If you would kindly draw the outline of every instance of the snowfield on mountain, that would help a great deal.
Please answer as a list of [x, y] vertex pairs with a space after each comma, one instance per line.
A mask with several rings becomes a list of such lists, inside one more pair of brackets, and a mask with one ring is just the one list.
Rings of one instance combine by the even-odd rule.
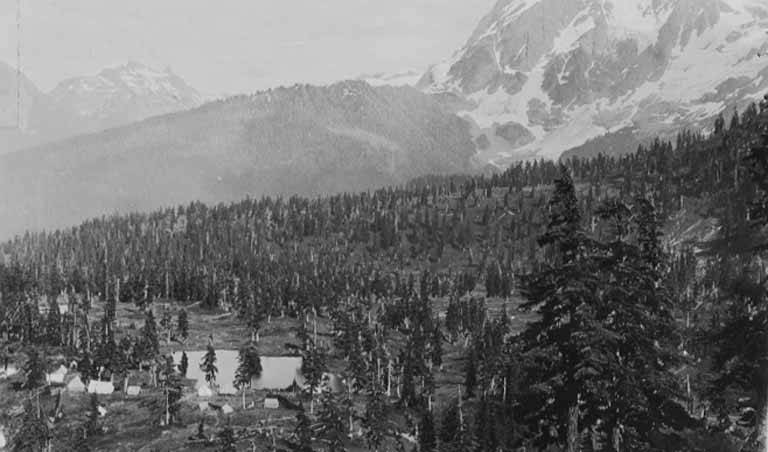
[[484, 17], [464, 47], [448, 59], [430, 68], [421, 78], [418, 88], [451, 100], [457, 113], [473, 121], [482, 159], [499, 163], [528, 158], [558, 158], [563, 152], [598, 136], [629, 130], [637, 140], [670, 133], [683, 127], [707, 128], [718, 113], [748, 104], [768, 87], [768, 3], [762, 0], [502, 0]]

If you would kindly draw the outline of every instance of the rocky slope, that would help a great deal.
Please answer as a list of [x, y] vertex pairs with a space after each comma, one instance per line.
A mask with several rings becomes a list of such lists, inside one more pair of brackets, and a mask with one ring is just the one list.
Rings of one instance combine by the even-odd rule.
[[0, 156], [0, 237], [29, 228], [37, 229], [74, 224], [90, 217], [117, 212], [142, 211], [198, 200], [208, 203], [240, 199], [250, 194], [312, 194], [359, 190], [401, 183], [424, 174], [465, 172], [472, 168], [475, 151], [467, 122], [447, 111], [432, 98], [412, 88], [374, 87], [357, 80], [324, 87], [293, 86], [211, 103], [189, 111], [151, 118], [136, 124]]
[[498, 162], [535, 157], [558, 158], [562, 152], [605, 134], [632, 131], [628, 143], [687, 127], [708, 127], [716, 114], [751, 101], [768, 88], [768, 4], [763, 0], [500, 0], [484, 18], [466, 44], [449, 59], [430, 68], [417, 85], [424, 91], [439, 95], [460, 114], [471, 119], [484, 159]]
[[362, 74], [355, 79], [363, 81], [373, 86], [415, 86], [419, 81], [421, 77], [421, 71], [409, 70], [407, 71], [388, 73], [382, 73]]

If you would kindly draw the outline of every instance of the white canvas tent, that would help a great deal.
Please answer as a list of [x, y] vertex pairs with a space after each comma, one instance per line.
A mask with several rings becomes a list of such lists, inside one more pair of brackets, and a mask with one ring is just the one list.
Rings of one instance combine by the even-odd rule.
[[[61, 292], [56, 298], [55, 302], [61, 315], [69, 312], [69, 298], [67, 294]], [[51, 300], [46, 296], [39, 300], [38, 305], [38, 310], [41, 315], [46, 315], [49, 313]]]
[[199, 385], [197, 389], [197, 395], [200, 397], [211, 397], [213, 396], [213, 392], [209, 386], [207, 385]]
[[79, 375], [77, 375], [70, 380], [66, 387], [67, 392], [79, 393], [83, 392], [87, 389]]
[[66, 367], [62, 365], [55, 371], [51, 373], [46, 374], [46, 379], [47, 383], [52, 384], [63, 384], [68, 371]]
[[15, 375], [18, 374], [18, 370], [16, 366], [14, 365], [8, 365], [8, 367], [4, 369], [0, 369], [0, 379], [5, 379]]
[[335, 374], [329, 373], [324, 373], [323, 376], [322, 390], [329, 390], [330, 392], [336, 394], [345, 392], [345, 387], [343, 381], [341, 377]]
[[126, 390], [126, 394], [129, 396], [137, 396], [141, 393], [141, 389], [139, 386], [133, 385], [132, 386], [128, 386]]
[[105, 381], [91, 380], [88, 385], [87, 390], [88, 393], [97, 394], [101, 394], [106, 395], [114, 393], [114, 386], [112, 382]]
[[264, 408], [267, 409], [278, 409], [280, 406], [279, 400], [277, 398], [273, 398], [267, 397], [264, 401]]
[[229, 404], [225, 404], [222, 408], [222, 412], [225, 414], [230, 414], [234, 412], [234, 410]]

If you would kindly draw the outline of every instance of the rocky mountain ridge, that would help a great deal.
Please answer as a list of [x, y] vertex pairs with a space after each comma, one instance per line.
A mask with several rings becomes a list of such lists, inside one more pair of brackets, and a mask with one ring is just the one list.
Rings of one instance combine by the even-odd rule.
[[418, 88], [444, 98], [457, 113], [471, 120], [483, 159], [499, 163], [528, 158], [558, 158], [562, 152], [605, 134], [631, 130], [635, 141], [688, 127], [708, 127], [717, 113], [743, 106], [768, 89], [768, 4], [760, 0], [500, 0], [481, 22], [464, 47], [448, 59], [430, 68], [419, 81]]

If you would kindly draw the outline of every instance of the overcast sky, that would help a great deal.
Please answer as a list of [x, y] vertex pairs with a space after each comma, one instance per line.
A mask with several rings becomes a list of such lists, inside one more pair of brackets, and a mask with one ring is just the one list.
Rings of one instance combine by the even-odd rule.
[[[483, 15], [491, 9], [494, 0], [95, 0], [23, 0], [22, 42], [24, 71], [42, 90], [49, 90], [59, 81], [67, 77], [96, 73], [104, 67], [131, 61], [142, 62], [161, 69], [169, 67], [196, 88], [208, 94], [248, 92], [278, 85], [298, 82], [323, 83], [378, 71], [395, 72], [411, 69], [419, 70], [448, 56], [463, 44]], [[0, 33], [7, 31], [8, 39], [0, 39], [0, 59], [14, 65], [17, 36], [15, 22], [16, 0], [0, 0]]]

